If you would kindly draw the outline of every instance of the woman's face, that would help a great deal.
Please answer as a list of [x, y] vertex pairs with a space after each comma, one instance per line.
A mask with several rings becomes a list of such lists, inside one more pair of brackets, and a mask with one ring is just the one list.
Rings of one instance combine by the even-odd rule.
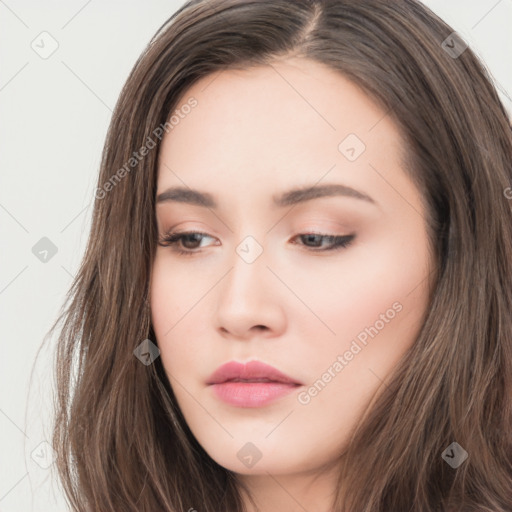
[[[418, 336], [428, 304], [431, 266], [422, 198], [401, 164], [402, 140], [390, 117], [349, 80], [327, 67], [306, 59], [290, 59], [265, 67], [223, 72], [204, 78], [189, 89], [178, 106], [179, 120], [163, 139], [159, 162], [156, 213], [159, 233], [201, 233], [180, 238], [172, 245], [158, 245], [151, 276], [151, 307], [152, 321], [163, 364], [183, 415], [197, 440], [217, 463], [240, 474], [287, 474], [314, 471], [334, 461], [365, 409], [386, 384], [395, 365]], [[194, 109], [179, 109], [192, 97], [198, 101]], [[258, 361], [274, 369], [244, 363]]]

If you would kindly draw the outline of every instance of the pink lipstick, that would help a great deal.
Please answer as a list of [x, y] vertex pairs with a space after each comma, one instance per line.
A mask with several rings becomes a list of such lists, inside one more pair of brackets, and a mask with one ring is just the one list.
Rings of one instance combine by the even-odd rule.
[[218, 398], [231, 405], [241, 407], [262, 407], [290, 393], [303, 384], [280, 372], [275, 368], [259, 361], [250, 361], [244, 364], [235, 361], [231, 361], [219, 367], [208, 379], [207, 383]]

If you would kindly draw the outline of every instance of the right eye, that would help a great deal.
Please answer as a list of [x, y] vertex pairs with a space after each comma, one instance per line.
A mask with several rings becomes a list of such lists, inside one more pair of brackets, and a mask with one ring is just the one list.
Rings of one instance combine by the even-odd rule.
[[[170, 232], [163, 235], [159, 240], [158, 244], [165, 247], [170, 246], [172, 250], [182, 255], [191, 255], [201, 251], [194, 250], [198, 248], [197, 241], [201, 242], [201, 237], [206, 237], [213, 238], [206, 234], [199, 232]], [[183, 248], [185, 249], [180, 248], [180, 243]]]

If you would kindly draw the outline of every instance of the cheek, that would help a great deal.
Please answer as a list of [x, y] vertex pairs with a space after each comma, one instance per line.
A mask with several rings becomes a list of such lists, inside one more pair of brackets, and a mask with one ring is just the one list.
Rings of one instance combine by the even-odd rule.
[[[329, 333], [311, 314], [311, 321], [306, 320], [310, 334], [321, 328], [325, 335], [316, 337], [314, 346], [308, 345], [306, 339], [299, 357], [308, 363], [308, 382], [316, 382], [337, 360], [338, 356], [346, 355], [343, 370], [339, 372], [330, 369], [336, 376], [328, 386], [333, 392], [346, 386], [354, 390], [353, 397], [361, 393], [369, 394], [372, 387], [377, 388], [416, 339], [428, 308], [429, 294], [428, 285], [429, 263], [426, 239], [409, 237], [405, 247], [403, 237], [392, 238], [373, 239], [371, 248], [362, 247], [350, 254], [348, 250], [339, 263], [320, 270], [315, 274], [308, 273], [308, 279], [315, 281], [315, 287], [307, 286], [307, 279], [302, 285], [307, 292], [308, 303], [321, 320], [336, 334]], [[324, 401], [331, 394], [322, 392]]]
[[322, 314], [322, 320], [336, 332], [336, 337], [328, 334], [316, 338], [315, 347], [304, 345], [298, 357], [308, 363], [308, 387], [298, 400], [303, 407], [305, 436], [316, 436], [320, 429], [333, 429], [331, 440], [337, 438], [341, 443], [343, 437], [357, 422], [379, 390], [384, 390], [384, 384], [398, 362], [417, 337], [428, 307], [429, 292], [427, 283], [428, 269], [428, 258], [426, 248], [422, 243], [412, 244], [406, 251], [398, 244], [382, 243], [379, 251], [360, 251], [357, 258], [349, 263], [350, 272], [340, 266], [338, 271], [330, 272], [328, 276], [322, 276], [322, 287], [315, 293], [309, 293], [309, 299]]
[[[180, 285], [179, 273], [173, 272], [170, 265], [166, 264], [165, 258], [156, 256], [152, 272], [150, 301], [151, 305], [151, 318], [154, 331], [157, 338], [163, 365], [168, 373], [172, 373], [174, 369], [169, 367], [173, 361], [185, 357], [187, 345], [173, 342], [176, 338], [176, 334], [179, 330], [179, 319], [184, 317], [191, 293], [189, 287]], [[184, 352], [176, 354], [176, 349]]]
[[[179, 304], [175, 298], [177, 293], [174, 291], [175, 282], [170, 279], [171, 274], [160, 261], [156, 257], [152, 271], [150, 292], [151, 318], [152, 323], [155, 333], [160, 345], [169, 337], [168, 332], [172, 330], [173, 324]], [[161, 352], [163, 347], [160, 347]]]
[[[308, 268], [308, 272], [298, 277], [290, 272], [288, 281], [307, 298], [307, 303], [310, 308], [335, 334], [337, 341], [342, 344], [376, 323], [378, 330], [390, 330], [390, 326], [396, 327], [421, 322], [422, 316], [428, 304], [427, 278], [429, 270], [428, 252], [423, 240], [403, 246], [403, 240], [391, 240], [383, 238], [372, 242], [370, 247], [361, 246], [352, 252], [348, 249], [346, 253], [331, 263]], [[325, 341], [330, 345], [335, 337], [325, 329]]]
[[153, 265], [150, 292], [151, 314], [152, 325], [158, 342], [162, 363], [174, 387], [173, 376], [180, 382], [191, 379], [190, 368], [197, 368], [205, 348], [204, 341], [213, 338], [205, 320], [204, 306], [207, 302], [205, 294], [215, 283], [215, 279], [207, 276], [201, 276], [196, 273], [195, 277], [191, 277], [190, 271], [182, 269], [174, 263], [169, 261], [166, 254], [162, 253], [156, 257]]
[[152, 323], [157, 337], [163, 341], [172, 338], [174, 333], [181, 327], [181, 322], [186, 320], [189, 315], [194, 314], [193, 310], [195, 305], [211, 285], [200, 276], [197, 278], [191, 277], [189, 270], [183, 269], [169, 258], [164, 250], [155, 257], [152, 270], [150, 294]]

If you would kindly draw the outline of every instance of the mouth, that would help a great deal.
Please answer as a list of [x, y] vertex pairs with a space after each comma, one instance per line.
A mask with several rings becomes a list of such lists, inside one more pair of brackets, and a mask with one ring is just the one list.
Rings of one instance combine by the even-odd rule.
[[251, 361], [245, 364], [234, 361], [231, 361], [219, 367], [210, 377], [207, 382], [218, 399], [233, 406], [244, 407], [262, 407], [289, 394], [304, 384], [290, 377], [273, 367], [259, 361]]

